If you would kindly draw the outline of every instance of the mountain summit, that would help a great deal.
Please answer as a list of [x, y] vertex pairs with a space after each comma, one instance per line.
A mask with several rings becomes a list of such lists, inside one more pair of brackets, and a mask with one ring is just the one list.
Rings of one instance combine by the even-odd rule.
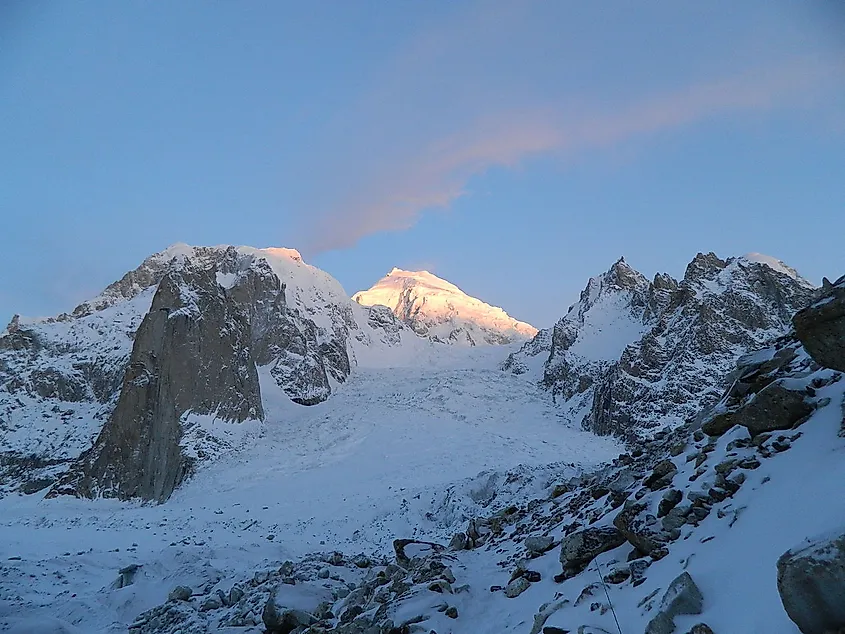
[[512, 318], [503, 310], [468, 295], [455, 285], [426, 271], [408, 271], [395, 268], [371, 288], [353, 295], [353, 300], [364, 306], [384, 305], [388, 307], [398, 319], [410, 326], [418, 335], [427, 337], [433, 341], [471, 346], [505, 344], [528, 339], [536, 335], [537, 329], [530, 325]]
[[737, 358], [785, 334], [795, 312], [809, 303], [817, 291], [814, 286], [778, 259], [754, 253], [722, 260], [713, 253], [698, 253], [688, 265], [681, 281], [660, 273], [651, 282], [620, 259], [606, 272], [590, 279], [579, 299], [552, 329], [545, 330], [506, 360], [503, 367], [518, 374], [531, 373], [552, 393], [565, 418], [599, 434], [610, 434], [630, 440], [649, 436], [664, 426], [678, 426], [717, 401], [724, 390], [727, 377]]

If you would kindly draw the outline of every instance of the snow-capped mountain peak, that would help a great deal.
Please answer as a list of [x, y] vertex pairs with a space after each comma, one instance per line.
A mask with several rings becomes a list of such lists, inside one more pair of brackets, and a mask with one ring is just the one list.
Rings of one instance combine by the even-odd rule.
[[737, 259], [747, 262], [764, 264], [775, 271], [789, 276], [796, 280], [810, 284], [794, 269], [783, 262], [783, 261], [771, 256], [754, 252], [750, 252]]
[[402, 321], [412, 327], [415, 332], [434, 341], [473, 346], [481, 344], [505, 344], [530, 338], [538, 332], [532, 325], [513, 319], [502, 309], [468, 295], [455, 285], [427, 271], [408, 271], [394, 267], [389, 273], [368, 290], [357, 292], [352, 299], [363, 306], [383, 305], [387, 307]]

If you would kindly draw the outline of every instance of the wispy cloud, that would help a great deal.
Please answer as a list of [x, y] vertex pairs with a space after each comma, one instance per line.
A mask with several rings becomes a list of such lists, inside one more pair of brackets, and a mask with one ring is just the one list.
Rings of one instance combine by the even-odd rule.
[[679, 90], [608, 110], [585, 109], [575, 112], [553, 107], [507, 111], [476, 121], [472, 126], [429, 143], [405, 159], [387, 161], [338, 201], [321, 216], [307, 246], [311, 253], [351, 247], [364, 237], [376, 232], [406, 229], [413, 226], [422, 211], [447, 208], [464, 193], [470, 178], [498, 166], [512, 166], [538, 155], [561, 155], [573, 160], [582, 152], [611, 147], [634, 138], [688, 125], [713, 117], [812, 104], [825, 84], [845, 72], [845, 63], [824, 65], [813, 59], [800, 59], [785, 65], [743, 73], [719, 80], [694, 84]]

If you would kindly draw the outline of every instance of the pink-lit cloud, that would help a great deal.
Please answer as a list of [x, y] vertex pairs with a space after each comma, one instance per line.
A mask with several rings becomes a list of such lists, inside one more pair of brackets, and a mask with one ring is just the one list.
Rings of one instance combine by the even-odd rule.
[[469, 179], [495, 167], [513, 167], [535, 156], [548, 155], [577, 159], [579, 153], [610, 148], [617, 144], [647, 135], [670, 130], [719, 116], [764, 113], [773, 109], [806, 107], [815, 103], [828, 83], [845, 75], [845, 61], [822, 63], [816, 59], [798, 59], [786, 64], [750, 71], [713, 81], [695, 83], [680, 89], [607, 109], [582, 107], [578, 110], [552, 104], [539, 108], [513, 109], [487, 115], [458, 131], [421, 145], [412, 152], [380, 162], [376, 156], [367, 176], [336, 200], [325, 213], [319, 215], [306, 250], [311, 253], [350, 247], [366, 236], [377, 232], [410, 229], [424, 210], [445, 209], [465, 193]]

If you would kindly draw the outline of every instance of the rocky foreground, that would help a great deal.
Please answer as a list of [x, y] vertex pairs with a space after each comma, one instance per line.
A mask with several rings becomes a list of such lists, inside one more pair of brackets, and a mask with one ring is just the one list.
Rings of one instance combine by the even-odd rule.
[[[392, 558], [373, 558], [326, 551], [296, 562], [281, 562], [227, 587], [219, 579], [199, 588], [174, 587], [168, 602], [139, 616], [129, 630], [140, 634], [217, 631], [374, 634], [522, 631], [532, 634], [643, 632], [647, 634], [746, 632], [749, 623], [771, 622], [769, 631], [788, 632], [784, 612], [802, 634], [845, 633], [845, 519], [841, 507], [841, 479], [845, 471], [845, 380], [845, 278], [825, 287], [822, 297], [796, 315], [794, 331], [768, 347], [740, 359], [723, 399], [695, 422], [663, 431], [594, 473], [550, 484], [545, 496], [520, 505], [505, 505], [491, 516], [475, 518], [447, 544], [396, 538]], [[767, 562], [756, 556], [809, 521], [828, 524], [825, 535], [806, 535]], [[736, 579], [753, 579], [762, 604], [738, 606], [731, 596]], [[788, 518], [802, 506], [815, 509], [817, 518]], [[776, 604], [767, 592], [776, 586], [779, 597]]]

